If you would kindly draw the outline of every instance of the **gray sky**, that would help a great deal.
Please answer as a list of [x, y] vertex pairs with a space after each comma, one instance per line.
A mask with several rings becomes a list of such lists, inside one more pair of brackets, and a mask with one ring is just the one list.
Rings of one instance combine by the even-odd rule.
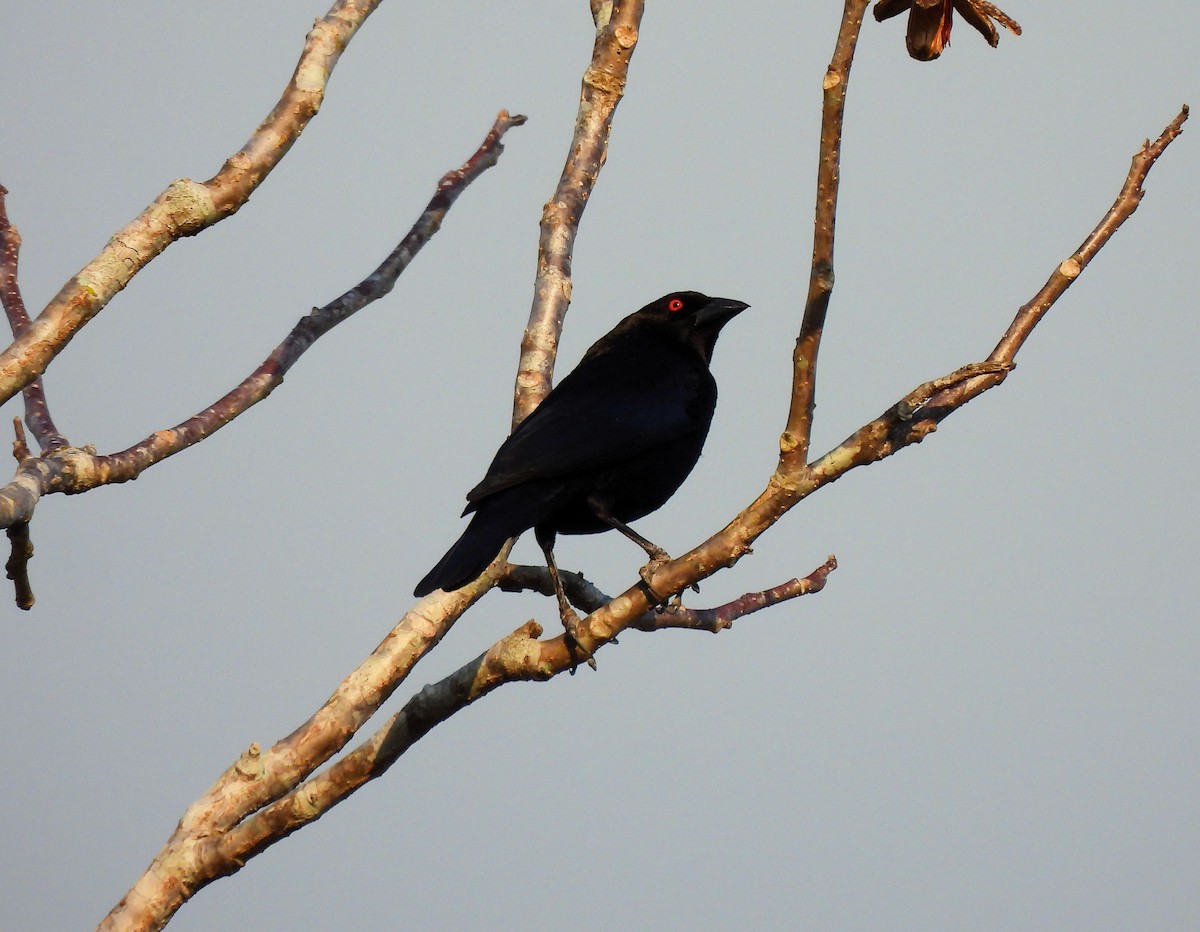
[[[1196, 928], [1199, 924], [1200, 636], [1190, 581], [1200, 549], [1195, 488], [1198, 324], [1195, 295], [1200, 138], [1193, 124], [1152, 172], [1141, 208], [1036, 331], [1008, 382], [951, 419], [925, 443], [821, 491], [688, 601], [706, 606], [807, 573], [833, 551], [842, 564], [824, 592], [746, 619], [722, 635], [632, 633], [599, 655], [599, 673], [504, 688], [428, 736], [382, 780], [184, 906], [173, 929], [416, 928]], [[456, 515], [507, 429], [517, 346], [530, 303], [538, 219], [563, 163], [592, 36], [586, 3], [384, 4], [342, 57], [320, 116], [239, 215], [160, 256], [72, 343], [47, 373], [52, 410], [70, 440], [116, 451], [201, 409], [246, 375], [305, 312], [357, 282], [410, 226], [441, 175], [472, 152], [501, 106], [530, 115], [497, 166], [467, 192], [391, 296], [320, 341], [272, 398], [216, 436], [124, 486], [42, 501], [34, 521], [36, 609], [3, 615], [0, 893], [6, 929], [83, 929], [97, 923], [145, 867], [189, 804], [253, 740], [267, 745], [299, 724], [401, 616], [414, 584], [462, 529]], [[1081, 0], [1008, 0], [1026, 33], [991, 50], [960, 21], [941, 61], [921, 66], [904, 55], [902, 22], [866, 23], [850, 87], [834, 300], [822, 355], [814, 450], [827, 449], [917, 384], [986, 355], [1016, 310], [1096, 224], [1120, 187], [1134, 148], [1200, 95], [1200, 10], [1192, 0], [1168, 0], [1132, 13]], [[807, 273], [820, 88], [842, 4], [650, 3], [605, 169], [582, 226], [560, 373], [621, 316], [670, 289], [695, 288], [753, 304], [725, 332], [713, 364], [722, 395], [705, 456], [676, 499], [637, 528], [674, 553], [698, 543], [756, 495], [772, 470]], [[22, 236], [25, 297], [35, 311], [174, 177], [209, 178], [275, 103], [321, 2], [196, 3], [9, 5], [0, 47], [10, 78], [1, 101], [0, 176]], [[552, 601], [493, 593], [414, 674], [414, 687], [439, 678], [533, 615], [553, 627]], [[616, 535], [561, 540], [558, 559], [614, 592], [633, 582], [641, 553]]]

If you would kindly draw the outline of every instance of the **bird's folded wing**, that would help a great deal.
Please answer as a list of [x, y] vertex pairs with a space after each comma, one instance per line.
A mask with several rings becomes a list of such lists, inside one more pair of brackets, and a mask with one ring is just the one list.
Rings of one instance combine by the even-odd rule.
[[[471, 504], [498, 491], [526, 481], [563, 476], [612, 464], [694, 431], [707, 431], [715, 398], [715, 384], [706, 370], [690, 367], [681, 372], [653, 361], [646, 367], [601, 356], [592, 359], [569, 374], [500, 447], [484, 480], [467, 494]], [[620, 365], [620, 372], [605, 370]]]

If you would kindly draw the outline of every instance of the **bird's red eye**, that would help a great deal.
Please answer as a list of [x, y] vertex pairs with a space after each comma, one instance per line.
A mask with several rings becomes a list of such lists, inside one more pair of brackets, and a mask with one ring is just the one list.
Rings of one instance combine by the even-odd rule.
[[667, 307], [670, 312], [677, 312], [683, 309], [684, 303], [682, 299], [676, 297], [669, 300], [667, 306]]

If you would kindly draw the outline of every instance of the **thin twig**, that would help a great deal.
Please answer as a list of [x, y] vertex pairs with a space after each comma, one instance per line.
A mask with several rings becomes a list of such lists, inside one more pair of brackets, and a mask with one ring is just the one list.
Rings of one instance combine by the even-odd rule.
[[[20, 337], [31, 325], [20, 289], [18, 273], [21, 238], [18, 229], [10, 224], [6, 207], [7, 189], [0, 185], [0, 298], [14, 337]], [[44, 452], [67, 446], [69, 441], [57, 430], [50, 414], [42, 380], [38, 377], [22, 388], [26, 422], [39, 446], [40, 450]]]
[[[28, 329], [30, 323], [19, 285], [19, 258], [21, 239], [18, 229], [9, 222], [6, 203], [7, 189], [0, 185], [0, 299], [14, 337], [18, 337]], [[15, 602], [19, 609], [29, 611], [36, 602], [29, 576], [29, 562], [34, 553], [29, 520], [12, 523], [5, 528], [10, 547], [10, 554], [5, 566], [7, 578], [13, 582]], [[66, 446], [68, 442], [57, 430], [50, 414], [41, 378], [32, 381], [22, 389], [26, 421], [41, 451], [53, 450]], [[20, 419], [14, 418], [15, 439], [13, 449], [18, 465], [29, 461], [31, 455]]]
[[797, 476], [807, 463], [815, 402], [818, 352], [834, 282], [834, 248], [844, 110], [850, 72], [864, 13], [869, 0], [846, 0], [835, 49], [823, 81], [823, 102], [810, 281], [804, 314], [794, 353], [793, 388], [787, 425], [780, 441], [780, 473]]
[[[14, 582], [15, 600], [18, 607], [23, 610], [29, 610], [34, 606], [35, 600], [28, 574], [28, 564], [34, 553], [34, 549], [29, 530], [29, 522], [16, 522], [5, 529], [10, 543], [10, 556], [6, 564], [6, 577]], [[18, 463], [28, 460], [31, 456], [22, 424], [19, 418], [13, 417], [15, 437], [13, 444], [13, 454]]]
[[989, 357], [992, 361], [1011, 362], [1036, 325], [1125, 221], [1137, 210], [1145, 193], [1143, 185], [1152, 167], [1166, 149], [1182, 132], [1189, 115], [1189, 107], [1185, 104], [1154, 141], [1146, 140], [1140, 150], [1132, 157], [1131, 165], [1122, 189], [1101, 221], [1074, 253], [1060, 264], [1037, 295], [1021, 308], [1012, 324]]
[[606, 156], [614, 112], [623, 95], [629, 62], [636, 45], [644, 4], [643, 0], [592, 3], [597, 32], [591, 61], [584, 74], [575, 129], [565, 166], [554, 194], [544, 207], [541, 223], [533, 304], [523, 339], [514, 392], [513, 427], [539, 404], [552, 387], [557, 348], [571, 296], [571, 260], [578, 226]]
[[[734, 620], [784, 601], [820, 591], [824, 586], [827, 576], [838, 567], [836, 559], [832, 554], [824, 564], [805, 577], [793, 579], [767, 590], [749, 593], [715, 608], [695, 609], [676, 606], [661, 607], [645, 613], [627, 627], [646, 632], [677, 628], [717, 632], [729, 628]], [[554, 595], [553, 583], [545, 567], [508, 564], [496, 584], [504, 591], [532, 590], [548, 596]], [[589, 613], [600, 608], [612, 599], [578, 573], [567, 572], [560, 569], [560, 576], [569, 599], [577, 608]]]
[[[1039, 292], [1020, 308], [1009, 328], [988, 357], [991, 362], [1012, 363], [1018, 351], [1036, 326], [1126, 220], [1137, 210], [1145, 193], [1143, 185], [1154, 164], [1166, 149], [1182, 132], [1189, 115], [1189, 107], [1185, 104], [1154, 141], [1146, 140], [1141, 148], [1132, 158], [1130, 168], [1121, 190], [1103, 218], [1074, 253], [1057, 266]], [[938, 394], [927, 407], [931, 409], [947, 408], [946, 414], [999, 382], [997, 378], [982, 378], [961, 383]]]

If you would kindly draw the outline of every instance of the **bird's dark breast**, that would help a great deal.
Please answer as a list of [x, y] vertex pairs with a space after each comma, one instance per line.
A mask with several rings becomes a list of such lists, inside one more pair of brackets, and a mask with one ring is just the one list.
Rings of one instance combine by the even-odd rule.
[[596, 517], [588, 503], [589, 495], [604, 501], [610, 513], [625, 523], [634, 521], [660, 508], [684, 482], [698, 461], [708, 431], [706, 422], [701, 429], [656, 445], [622, 461], [566, 481], [558, 480], [558, 494], [551, 496], [545, 515], [536, 522], [537, 527], [567, 534], [591, 534], [610, 530], [610, 526]]

